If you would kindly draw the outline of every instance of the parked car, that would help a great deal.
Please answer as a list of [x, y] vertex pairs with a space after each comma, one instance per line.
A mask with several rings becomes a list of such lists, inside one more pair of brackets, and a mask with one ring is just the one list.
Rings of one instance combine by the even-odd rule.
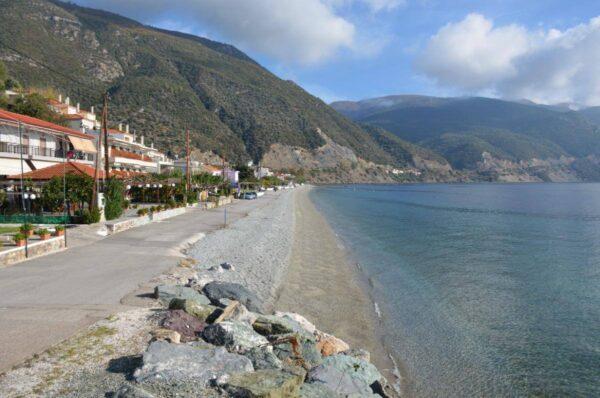
[[240, 199], [244, 199], [249, 200], [257, 199], [257, 193], [255, 192], [244, 192], [240, 195]]

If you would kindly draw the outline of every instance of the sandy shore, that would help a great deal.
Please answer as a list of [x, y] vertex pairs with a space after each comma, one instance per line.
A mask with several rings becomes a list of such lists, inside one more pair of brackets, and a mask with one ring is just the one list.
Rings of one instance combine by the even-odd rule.
[[394, 365], [382, 343], [374, 306], [361, 282], [358, 272], [349, 262], [347, 254], [331, 227], [315, 207], [309, 197], [310, 188], [301, 188], [296, 190], [294, 198], [295, 223], [294, 227], [293, 242], [288, 270], [279, 291], [275, 306], [277, 310], [301, 313], [327, 333], [334, 334], [348, 342], [352, 347], [363, 348], [371, 352], [371, 360], [388, 379], [391, 383], [395, 383], [393, 372]]

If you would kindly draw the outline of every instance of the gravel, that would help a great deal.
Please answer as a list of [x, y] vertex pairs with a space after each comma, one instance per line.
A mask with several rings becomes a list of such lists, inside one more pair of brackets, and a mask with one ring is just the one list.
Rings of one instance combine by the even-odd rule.
[[[258, 295], [267, 304], [272, 305], [277, 290], [285, 273], [290, 256], [293, 240], [294, 218], [293, 204], [294, 196], [292, 191], [283, 191], [275, 202], [270, 206], [258, 209], [224, 229], [216, 231], [199, 242], [187, 251], [188, 255], [198, 260], [197, 268], [200, 279], [205, 278], [220, 281], [239, 283]], [[233, 266], [233, 269], [227, 270], [220, 266], [225, 262]]]

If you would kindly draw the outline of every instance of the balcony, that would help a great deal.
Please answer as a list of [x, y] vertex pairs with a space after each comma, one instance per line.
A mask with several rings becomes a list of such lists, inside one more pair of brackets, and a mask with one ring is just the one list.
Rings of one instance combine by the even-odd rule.
[[[63, 159], [64, 155], [64, 152], [62, 148], [57, 149], [45, 148], [35, 146], [23, 145], [5, 142], [0, 142], [0, 153], [22, 154], [28, 157], [34, 157], [39, 156]], [[69, 150], [65, 156], [69, 159], [92, 161], [94, 160], [94, 156], [83, 152], [73, 150]]]

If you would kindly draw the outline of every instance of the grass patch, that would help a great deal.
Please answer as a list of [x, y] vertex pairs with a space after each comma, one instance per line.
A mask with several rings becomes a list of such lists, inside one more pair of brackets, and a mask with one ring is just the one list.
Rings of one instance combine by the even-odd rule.
[[19, 226], [4, 226], [0, 225], [0, 234], [15, 233], [19, 232]]

